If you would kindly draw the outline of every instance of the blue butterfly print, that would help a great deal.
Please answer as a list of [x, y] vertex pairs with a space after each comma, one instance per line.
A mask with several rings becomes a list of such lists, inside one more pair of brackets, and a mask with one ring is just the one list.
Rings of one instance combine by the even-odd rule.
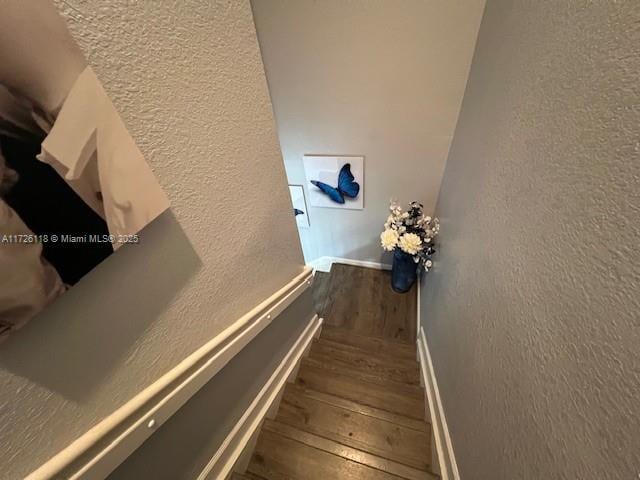
[[299, 209], [295, 208], [293, 209], [294, 211], [294, 216], [303, 215], [304, 215], [305, 212]]
[[338, 178], [338, 186], [334, 187], [322, 182], [311, 179], [311, 183], [317, 187], [333, 201], [340, 204], [345, 204], [345, 196], [351, 198], [356, 198], [360, 189], [360, 185], [355, 180], [355, 178], [351, 172], [349, 163], [346, 163], [340, 170]]

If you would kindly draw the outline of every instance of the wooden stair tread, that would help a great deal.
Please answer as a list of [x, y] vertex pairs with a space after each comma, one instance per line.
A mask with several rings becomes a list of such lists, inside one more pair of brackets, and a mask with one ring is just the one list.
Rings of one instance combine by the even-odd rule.
[[303, 390], [291, 388], [285, 390], [276, 419], [281, 423], [295, 427], [299, 429], [378, 456], [421, 470], [427, 471], [430, 463], [430, 436], [429, 427], [418, 430], [395, 423], [386, 419], [382, 419], [329, 403], [307, 395]]
[[314, 342], [308, 357], [326, 363], [334, 364], [336, 368], [346, 371], [352, 371], [356, 370], [365, 374], [374, 376], [380, 380], [389, 380], [418, 386], [420, 382], [419, 366], [417, 362], [402, 358], [380, 355], [374, 356], [370, 353], [357, 348], [325, 340], [319, 340]]
[[320, 338], [351, 346], [357, 347], [365, 351], [372, 353], [382, 352], [387, 354], [416, 361], [416, 346], [412, 343], [407, 343], [395, 340], [359, 335], [344, 329], [324, 324]]
[[262, 476], [267, 480], [300, 479], [317, 480], [334, 479], [357, 480], [388, 480], [401, 478], [411, 480], [431, 480], [437, 478], [431, 473], [415, 469], [356, 449], [275, 421], [266, 420], [257, 443], [255, 453], [249, 465], [249, 471]]
[[416, 383], [404, 382], [393, 380], [391, 376], [382, 371], [378, 372], [374, 370], [367, 370], [356, 368], [349, 368], [349, 364], [329, 357], [315, 356], [310, 356], [302, 360], [302, 365], [306, 365], [340, 374], [346, 374], [352, 378], [379, 385], [393, 392], [402, 393], [411, 396], [418, 396], [422, 395], [422, 388]]
[[269, 431], [263, 428], [257, 443], [248, 468], [250, 472], [258, 474], [267, 480], [327, 480], [331, 479], [358, 480], [398, 480], [397, 476], [385, 473], [359, 463], [348, 460]]
[[373, 417], [415, 430], [428, 433], [430, 432], [430, 424], [426, 421], [383, 410], [327, 393], [311, 389], [300, 384], [292, 383], [286, 385], [285, 391], [292, 390], [298, 394], [319, 401], [357, 413]]
[[399, 343], [405, 342], [413, 351], [416, 338], [416, 288], [405, 294], [394, 293], [390, 285], [390, 272], [333, 263], [330, 274], [331, 279], [327, 295], [327, 303], [324, 313], [325, 325], [335, 327], [351, 333], [384, 339]]
[[403, 384], [401, 389], [393, 390], [397, 385], [393, 384], [374, 382], [355, 377], [349, 373], [339, 373], [330, 369], [319, 368], [303, 361], [301, 365], [296, 383], [318, 391], [337, 396], [373, 407], [418, 419], [424, 421], [424, 412], [423, 393], [421, 389], [413, 386]]
[[[375, 350], [366, 349], [360, 346], [342, 342], [330, 338], [322, 337], [314, 341], [314, 345], [316, 345], [320, 348], [334, 350], [345, 355], [362, 356], [368, 357], [373, 360], [381, 362], [391, 361], [392, 360], [402, 366], [408, 368], [418, 368], [419, 364], [415, 354], [408, 356], [405, 351], [401, 351], [400, 355], [396, 355], [394, 351], [386, 351], [381, 349]], [[371, 336], [375, 342], [379, 340]]]

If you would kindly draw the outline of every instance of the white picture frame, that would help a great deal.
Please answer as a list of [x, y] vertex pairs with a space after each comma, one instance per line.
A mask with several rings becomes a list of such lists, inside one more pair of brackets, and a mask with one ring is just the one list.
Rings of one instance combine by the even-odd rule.
[[[303, 162], [309, 196], [310, 207], [362, 210], [364, 206], [364, 156], [347, 155], [343, 156], [329, 155], [313, 155], [309, 154], [303, 156]], [[348, 193], [349, 189], [343, 192], [338, 184], [340, 173], [345, 164], [349, 164], [349, 169], [359, 187], [358, 194], [352, 197]], [[313, 182], [319, 182], [329, 187], [319, 186]]]
[[119, 248], [143, 249], [140, 232], [170, 207], [168, 198], [93, 69], [67, 26], [66, 20], [53, 0], [3, 2], [0, 18], [0, 30], [11, 42], [0, 42], [0, 229], [0, 237], [12, 237], [31, 241], [8, 241], [0, 242], [0, 272], [11, 272], [3, 284], [0, 302], [0, 341], [25, 324], [72, 288]]
[[298, 228], [309, 228], [310, 226], [308, 211], [303, 185], [289, 185], [289, 190], [291, 198], [293, 210]]

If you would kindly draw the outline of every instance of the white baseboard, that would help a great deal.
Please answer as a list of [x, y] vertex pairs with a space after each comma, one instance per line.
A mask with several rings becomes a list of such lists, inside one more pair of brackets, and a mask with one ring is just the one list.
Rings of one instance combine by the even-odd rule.
[[436, 453], [437, 459], [437, 466], [434, 462], [434, 471], [439, 474], [443, 480], [460, 480], [459, 473], [447, 424], [441, 400], [430, 353], [423, 328], [420, 328], [417, 341], [418, 347], [418, 351], [421, 373], [421, 382], [425, 389], [428, 409], [427, 413], [431, 419], [432, 431], [432, 438]]
[[317, 315], [312, 318], [307, 326], [280, 364], [276, 369], [209, 462], [199, 475], [197, 480], [217, 480], [227, 478], [234, 469], [244, 470], [254, 447], [258, 432], [264, 419], [275, 414], [286, 383], [295, 379], [300, 361], [308, 351], [313, 339], [318, 336], [322, 325], [322, 320]]
[[391, 270], [392, 265], [388, 264], [384, 264], [379, 262], [356, 260], [338, 257], [322, 256], [308, 263], [307, 265], [315, 270], [323, 272], [329, 272], [333, 263], [338, 263], [368, 268], [383, 270]]
[[197, 392], [239, 352], [312, 284], [312, 270], [306, 267], [299, 275], [241, 317], [186, 358], [164, 375], [69, 445], [28, 476], [25, 480], [45, 480], [63, 478], [73, 480], [86, 480], [106, 477]]

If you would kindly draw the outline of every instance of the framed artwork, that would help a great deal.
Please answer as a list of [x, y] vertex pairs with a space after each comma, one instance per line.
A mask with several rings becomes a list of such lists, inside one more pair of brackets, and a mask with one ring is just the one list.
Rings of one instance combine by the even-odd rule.
[[303, 161], [309, 196], [310, 206], [317, 207], [363, 210], [364, 193], [364, 156], [339, 156], [305, 155]]
[[137, 233], [170, 206], [167, 198], [93, 70], [72, 37], [52, 0], [30, 1], [9, 0], [3, 3], [0, 18], [0, 168], [0, 272], [0, 338], [23, 325], [80, 281], [83, 276], [125, 244], [141, 243]]
[[295, 216], [297, 224], [299, 228], [309, 228], [310, 224], [309, 220], [308, 211], [304, 194], [304, 190], [302, 185], [289, 185], [289, 190], [293, 207], [293, 212]]

